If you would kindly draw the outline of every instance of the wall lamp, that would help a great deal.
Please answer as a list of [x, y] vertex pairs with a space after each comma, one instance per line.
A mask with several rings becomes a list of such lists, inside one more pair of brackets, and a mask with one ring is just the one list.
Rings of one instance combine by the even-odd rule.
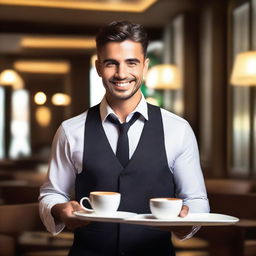
[[146, 86], [153, 89], [159, 89], [163, 90], [170, 89], [176, 90], [181, 88], [181, 79], [180, 72], [177, 66], [169, 64], [159, 64], [161, 65], [156, 65], [149, 69], [149, 70], [146, 77]]
[[19, 74], [14, 70], [10, 69], [5, 69], [7, 70], [3, 70], [0, 75], [0, 85], [7, 86], [12, 86], [13, 89], [22, 89], [24, 87], [24, 83], [23, 80]]
[[256, 51], [248, 51], [246, 52], [242, 52], [237, 55], [235, 59], [231, 76], [230, 83], [235, 86], [256, 86]]

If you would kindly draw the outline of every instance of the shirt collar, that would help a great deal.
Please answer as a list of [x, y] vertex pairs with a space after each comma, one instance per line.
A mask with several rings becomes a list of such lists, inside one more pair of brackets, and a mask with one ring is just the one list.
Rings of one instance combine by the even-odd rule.
[[[100, 104], [100, 114], [102, 122], [104, 122], [108, 115], [111, 114], [112, 114], [118, 118], [114, 111], [113, 110], [109, 105], [107, 102], [106, 97], [104, 96]], [[143, 95], [142, 95], [141, 99], [139, 103], [135, 109], [128, 115], [131, 116], [136, 112], [138, 112], [146, 119], [144, 120], [148, 120], [148, 112], [147, 103]]]

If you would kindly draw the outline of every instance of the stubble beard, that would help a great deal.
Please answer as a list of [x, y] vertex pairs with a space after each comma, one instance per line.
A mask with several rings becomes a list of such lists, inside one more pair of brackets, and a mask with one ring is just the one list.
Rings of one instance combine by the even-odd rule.
[[138, 91], [139, 90], [140, 90], [142, 83], [138, 84], [140, 85], [135, 86], [135, 90], [133, 87], [134, 90], [128, 95], [123, 94], [121, 95], [115, 93], [115, 90], [111, 90], [107, 89], [106, 88], [110, 88], [108, 86], [103, 83], [105, 88], [107, 92], [108, 96], [109, 95], [116, 100], [123, 101], [128, 100], [134, 96]]

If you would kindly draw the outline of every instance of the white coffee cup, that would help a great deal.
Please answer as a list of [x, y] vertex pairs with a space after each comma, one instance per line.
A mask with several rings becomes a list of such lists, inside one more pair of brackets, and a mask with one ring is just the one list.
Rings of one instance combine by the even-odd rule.
[[175, 217], [177, 217], [181, 211], [183, 202], [182, 199], [176, 198], [151, 198], [150, 201], [150, 209], [152, 213], [156, 218], [163, 219], [167, 219]]
[[[81, 198], [80, 203], [80, 204], [85, 211], [89, 212], [93, 212], [98, 215], [106, 216], [113, 215], [117, 210], [119, 206], [121, 197], [120, 193], [115, 192], [99, 191], [92, 191], [94, 192], [90, 192], [90, 196]], [[90, 209], [84, 206], [83, 203], [84, 199], [88, 201], [92, 208], [93, 209]]]

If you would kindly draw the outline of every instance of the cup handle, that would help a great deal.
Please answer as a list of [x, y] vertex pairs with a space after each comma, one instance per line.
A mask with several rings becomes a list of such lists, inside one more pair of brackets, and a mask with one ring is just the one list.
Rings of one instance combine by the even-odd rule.
[[86, 200], [88, 201], [91, 206], [91, 204], [90, 199], [87, 197], [83, 197], [82, 199], [81, 197], [80, 203], [81, 207], [86, 211], [91, 212], [91, 213], [95, 211], [93, 210], [88, 208], [83, 205], [83, 201]]

